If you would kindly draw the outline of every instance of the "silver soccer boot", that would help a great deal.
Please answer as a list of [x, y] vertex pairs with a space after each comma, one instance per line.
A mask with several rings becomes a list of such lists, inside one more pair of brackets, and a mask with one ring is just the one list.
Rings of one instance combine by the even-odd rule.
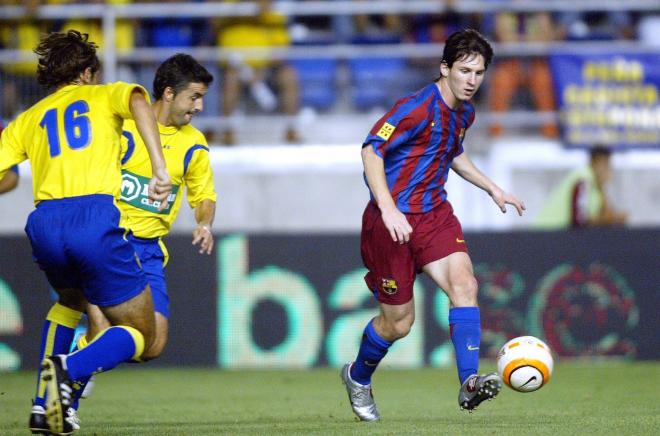
[[346, 388], [353, 412], [363, 421], [376, 421], [381, 418], [374, 400], [371, 385], [362, 385], [352, 380], [350, 374], [350, 369], [353, 363], [348, 363], [343, 366], [340, 374], [342, 381]]
[[492, 399], [497, 396], [501, 389], [502, 385], [502, 381], [497, 373], [490, 373], [485, 375], [472, 375], [464, 382], [459, 391], [458, 402], [461, 409], [471, 411], [475, 410], [483, 401]]

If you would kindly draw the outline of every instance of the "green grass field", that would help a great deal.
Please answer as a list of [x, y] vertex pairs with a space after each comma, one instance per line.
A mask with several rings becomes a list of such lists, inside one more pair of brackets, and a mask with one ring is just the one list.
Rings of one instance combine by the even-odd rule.
[[[648, 435], [660, 433], [660, 411], [658, 389], [660, 378], [660, 363], [576, 362], [557, 365], [550, 384], [535, 393], [521, 394], [505, 388], [495, 401], [485, 403], [473, 414], [460, 411], [457, 405], [457, 380], [454, 370], [389, 370], [383, 367], [374, 378], [375, 395], [382, 417], [379, 423], [360, 423], [355, 421], [336, 369], [293, 371], [227, 371], [203, 369], [157, 369], [126, 367], [99, 376], [93, 396], [81, 403], [82, 428], [78, 435], [191, 435], [368, 434], [411, 435], [416, 434], [485, 435]], [[31, 372], [0, 374], [0, 432], [3, 436], [28, 434], [27, 421], [34, 377]], [[492, 365], [485, 365], [485, 370], [492, 369]]]

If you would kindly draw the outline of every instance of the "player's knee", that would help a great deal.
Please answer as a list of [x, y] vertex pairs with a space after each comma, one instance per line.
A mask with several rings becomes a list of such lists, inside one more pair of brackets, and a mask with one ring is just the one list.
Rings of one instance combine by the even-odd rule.
[[452, 305], [456, 307], [469, 306], [476, 306], [477, 304], [478, 283], [475, 277], [471, 274], [467, 274], [452, 282], [452, 288], [451, 299]]
[[148, 361], [153, 360], [157, 358], [161, 355], [163, 351], [165, 346], [164, 342], [155, 341], [149, 348], [145, 350], [141, 357], [141, 361]]
[[406, 337], [409, 333], [411, 329], [413, 322], [411, 318], [406, 317], [406, 318], [401, 319], [387, 323], [388, 339], [392, 341], [400, 339]]

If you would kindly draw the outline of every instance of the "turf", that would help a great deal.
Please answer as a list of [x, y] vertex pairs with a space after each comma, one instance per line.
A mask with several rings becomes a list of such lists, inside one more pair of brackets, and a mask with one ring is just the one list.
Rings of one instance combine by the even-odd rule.
[[[474, 413], [461, 412], [457, 405], [457, 380], [454, 370], [421, 369], [417, 370], [390, 370], [383, 367], [374, 378], [375, 394], [383, 420], [378, 423], [360, 423], [355, 421], [336, 369], [272, 371], [225, 371], [213, 369], [176, 369], [124, 368], [98, 376], [93, 397], [82, 401], [80, 413], [83, 427], [78, 435], [194, 435], [365, 434], [413, 435], [418, 434], [572, 435], [597, 434], [628, 435], [657, 434], [660, 424], [657, 388], [660, 377], [660, 363], [578, 362], [557, 365], [550, 384], [535, 393], [521, 394], [505, 388], [496, 400], [484, 404]], [[0, 374], [0, 435], [25, 435], [34, 375], [28, 372]]]

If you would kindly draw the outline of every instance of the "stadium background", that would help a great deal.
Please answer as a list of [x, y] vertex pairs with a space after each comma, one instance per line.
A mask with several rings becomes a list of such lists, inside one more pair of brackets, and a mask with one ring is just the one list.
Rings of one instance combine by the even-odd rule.
[[[217, 366], [227, 368], [336, 366], [353, 357], [363, 324], [374, 313], [375, 305], [363, 283], [358, 241], [360, 216], [368, 195], [361, 178], [359, 145], [370, 127], [394, 99], [433, 78], [422, 60], [437, 65], [442, 43], [382, 39], [359, 45], [327, 30], [331, 18], [370, 14], [381, 17], [386, 2], [387, 12], [409, 18], [418, 15], [442, 15], [459, 22], [478, 13], [593, 12], [593, 2], [502, 1], [272, 2], [288, 21], [292, 45], [251, 55], [277, 57], [298, 67], [302, 107], [293, 119], [276, 111], [265, 113], [247, 94], [237, 116], [221, 117], [219, 79], [207, 95], [205, 112], [193, 123], [213, 136], [229, 125], [235, 126], [238, 145], [228, 147], [212, 139], [212, 155], [218, 193], [217, 255], [207, 258], [196, 255], [188, 236], [194, 222], [191, 212], [183, 211], [168, 242], [172, 256], [167, 275], [173, 302], [171, 342], [157, 365]], [[603, 88], [655, 90], [660, 89], [660, 47], [641, 32], [660, 34], [658, 1], [600, 1], [599, 11], [630, 13], [637, 32], [629, 39], [494, 43], [498, 58], [550, 58], [559, 108], [551, 112], [536, 112], [525, 88], [505, 113], [493, 113], [487, 103], [488, 80], [477, 97], [477, 119], [464, 144], [486, 174], [527, 201], [528, 215], [520, 219], [512, 214], [501, 215], [485, 195], [453, 176], [448, 186], [449, 196], [465, 228], [481, 288], [481, 304], [484, 309], [486, 357], [512, 336], [529, 332], [548, 340], [559, 356], [659, 359], [657, 314], [660, 242], [660, 119], [657, 99], [627, 102], [592, 99], [592, 105], [574, 100], [560, 90], [589, 88], [595, 79], [584, 78], [591, 65], [600, 65], [606, 73], [596, 81]], [[21, 165], [22, 183], [16, 191], [0, 197], [0, 370], [35, 367], [40, 324], [48, 307], [47, 284], [32, 259], [22, 228], [32, 207], [29, 166]], [[630, 214], [627, 228], [580, 231], [536, 231], [532, 221], [553, 186], [570, 170], [586, 163], [585, 143], [575, 140], [598, 129], [616, 133], [610, 145], [621, 151], [613, 157], [615, 177], [611, 194], [617, 206]], [[87, 23], [99, 19], [105, 40], [114, 40], [115, 24], [129, 18], [140, 23], [159, 17], [235, 17], [255, 15], [257, 6], [249, 2], [211, 2], [107, 5], [97, 2], [80, 5], [46, 5], [35, 7], [34, 18], [56, 25], [74, 17]], [[420, 315], [411, 335], [387, 356], [392, 366], [408, 367], [453, 365], [446, 323], [447, 301], [426, 279], [420, 279], [417, 292]], [[213, 45], [186, 47], [151, 47], [139, 45], [124, 51], [110, 44], [103, 46], [104, 80], [132, 78], [149, 87], [155, 64], [174, 52], [185, 51], [203, 60], [220, 80], [220, 63], [232, 53]], [[5, 40], [0, 56], [2, 85], [16, 78], [10, 67], [28, 59], [31, 53], [13, 49]], [[25, 6], [0, 6], [0, 18], [5, 34], [26, 16]], [[549, 120], [560, 120], [563, 136], [547, 138], [538, 129]], [[302, 142], [291, 146], [281, 140], [291, 122], [299, 129]], [[506, 134], [492, 138], [489, 128], [496, 122], [506, 126]], [[614, 122], [592, 122], [609, 109]], [[575, 114], [595, 112], [595, 118], [575, 118]], [[28, 85], [24, 98], [39, 98]], [[641, 67], [642, 77], [625, 76]], [[366, 66], [355, 61], [367, 58]]]

